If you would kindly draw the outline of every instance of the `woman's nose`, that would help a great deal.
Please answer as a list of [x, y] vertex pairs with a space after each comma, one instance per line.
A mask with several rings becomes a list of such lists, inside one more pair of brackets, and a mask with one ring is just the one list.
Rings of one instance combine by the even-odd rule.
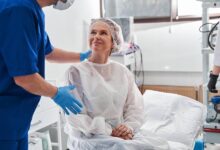
[[94, 38], [99, 39], [100, 39], [100, 34], [96, 34], [94, 37]]

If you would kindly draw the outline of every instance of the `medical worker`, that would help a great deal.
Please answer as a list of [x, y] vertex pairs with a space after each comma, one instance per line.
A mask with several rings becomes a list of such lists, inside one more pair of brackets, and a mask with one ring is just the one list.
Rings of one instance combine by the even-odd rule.
[[217, 40], [216, 47], [214, 51], [214, 65], [209, 77], [210, 78], [208, 83], [208, 87], [209, 91], [213, 93], [217, 93], [219, 91], [216, 89], [216, 85], [217, 81], [220, 71], [220, 25], [218, 25], [218, 27], [219, 31], [218, 29]]
[[0, 150], [28, 150], [28, 132], [32, 116], [39, 101], [41, 95], [49, 97], [68, 114], [72, 113], [77, 114], [81, 111], [82, 105], [74, 96], [68, 92], [74, 88], [73, 84], [67, 87], [55, 87], [44, 80], [45, 64], [45, 57], [48, 61], [59, 62], [75, 62], [80, 60], [82, 61], [90, 55], [90, 52], [80, 53], [69, 52], [53, 47], [45, 30], [44, 14], [42, 10], [42, 7], [53, 5], [58, 9], [65, 9], [71, 6], [74, 0], [57, 1], [59, 0], [1, 0], [0, 5]]

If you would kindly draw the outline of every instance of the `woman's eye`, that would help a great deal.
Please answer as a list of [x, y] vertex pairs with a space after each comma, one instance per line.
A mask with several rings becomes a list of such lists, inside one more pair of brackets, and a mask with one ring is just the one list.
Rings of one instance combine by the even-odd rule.
[[107, 32], [101, 32], [101, 35], [107, 35]]
[[95, 35], [97, 33], [95, 31], [91, 31], [90, 34]]

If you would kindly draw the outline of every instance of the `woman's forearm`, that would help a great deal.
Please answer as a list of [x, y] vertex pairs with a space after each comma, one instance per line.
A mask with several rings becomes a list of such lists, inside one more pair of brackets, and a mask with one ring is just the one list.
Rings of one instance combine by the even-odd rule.
[[212, 72], [214, 75], [219, 75], [220, 71], [220, 66], [214, 66]]

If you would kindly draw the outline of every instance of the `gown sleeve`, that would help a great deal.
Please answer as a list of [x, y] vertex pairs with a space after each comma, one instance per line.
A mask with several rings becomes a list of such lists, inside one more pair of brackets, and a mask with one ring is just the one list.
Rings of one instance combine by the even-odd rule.
[[68, 116], [66, 116], [66, 122], [70, 128], [71, 127], [74, 130], [80, 131], [82, 133], [86, 136], [88, 136], [88, 137], [95, 134], [104, 135], [111, 135], [112, 130], [111, 125], [107, 124], [104, 117], [100, 116], [92, 117], [88, 115], [87, 110], [87, 106], [85, 105], [83, 93], [83, 89], [81, 85], [80, 75], [78, 70], [74, 67], [73, 66], [67, 71], [66, 76], [66, 84], [69, 85], [75, 85], [76, 87], [76, 88], [73, 92], [74, 96], [78, 98], [81, 102], [83, 105], [83, 109], [81, 113], [77, 115], [72, 114]]
[[128, 91], [126, 103], [125, 103], [123, 111], [124, 123], [126, 125], [134, 132], [135, 132], [140, 128], [143, 123], [144, 119], [144, 110], [143, 97], [138, 88], [134, 80], [134, 78], [132, 74], [129, 70], [127, 70], [128, 84]]

